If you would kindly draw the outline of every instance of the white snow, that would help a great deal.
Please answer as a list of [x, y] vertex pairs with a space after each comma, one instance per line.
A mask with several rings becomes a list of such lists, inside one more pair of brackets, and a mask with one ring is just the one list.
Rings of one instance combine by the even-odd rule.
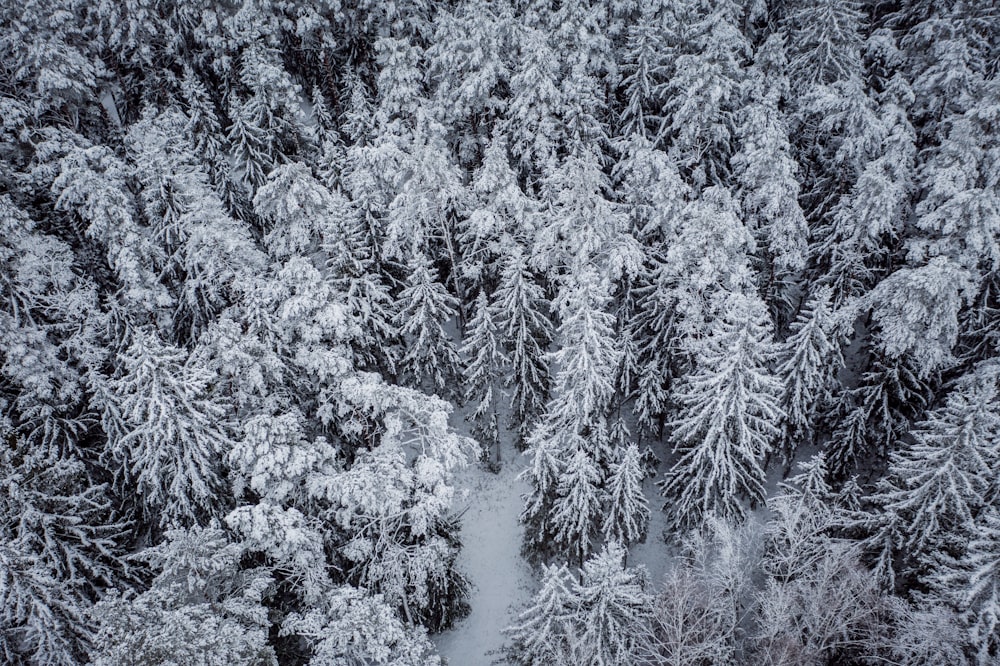
[[667, 517], [665, 512], [661, 510], [664, 500], [654, 483], [661, 479], [664, 465], [660, 465], [656, 478], [646, 478], [643, 485], [650, 509], [650, 521], [645, 541], [631, 545], [628, 550], [628, 556], [626, 562], [629, 567], [645, 567], [655, 588], [674, 564], [671, 547], [665, 542], [664, 535], [667, 525]]
[[[521, 555], [523, 528], [517, 521], [523, 504], [521, 496], [529, 490], [527, 484], [516, 477], [527, 463], [527, 458], [513, 448], [509, 433], [501, 429], [502, 469], [495, 475], [480, 464], [473, 465], [456, 475], [456, 489], [467, 496], [455, 502], [456, 511], [464, 511], [460, 536], [463, 546], [458, 559], [458, 566], [470, 580], [470, 615], [450, 630], [433, 637], [440, 654], [452, 666], [471, 666], [506, 663], [499, 652], [505, 640], [501, 629], [511, 624], [517, 612], [531, 597], [538, 585], [531, 568]], [[460, 420], [461, 410], [456, 411], [453, 425], [461, 432], [468, 432], [468, 424]]]

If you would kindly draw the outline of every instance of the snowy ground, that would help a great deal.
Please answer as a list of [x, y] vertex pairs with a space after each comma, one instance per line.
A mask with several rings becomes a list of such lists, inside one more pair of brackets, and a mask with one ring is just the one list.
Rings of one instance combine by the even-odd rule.
[[[530, 460], [514, 449], [509, 432], [502, 432], [502, 468], [498, 475], [478, 463], [461, 472], [456, 480], [457, 491], [463, 496], [454, 504], [457, 511], [464, 511], [461, 532], [463, 547], [457, 563], [470, 580], [470, 615], [450, 630], [433, 637], [440, 654], [450, 666], [485, 666], [491, 664], [507, 664], [500, 651], [504, 643], [503, 629], [512, 623], [518, 611], [530, 600], [539, 585], [535, 573], [521, 555], [523, 528], [517, 521], [529, 486], [516, 478]], [[652, 479], [646, 479], [645, 488], [652, 514], [646, 542], [630, 547], [628, 566], [645, 566], [654, 585], [659, 582], [672, 564], [669, 546], [664, 543], [665, 515], [660, 509], [662, 502]], [[469, 425], [464, 419], [468, 412], [468, 405], [454, 411], [451, 425], [462, 434], [469, 434]]]
[[[462, 550], [457, 563], [470, 580], [470, 615], [450, 630], [432, 638], [449, 666], [484, 666], [492, 664], [508, 664], [500, 652], [505, 640], [501, 630], [512, 623], [518, 611], [530, 600], [539, 585], [535, 573], [521, 555], [523, 528], [517, 521], [529, 486], [516, 478], [528, 463], [528, 457], [514, 450], [509, 433], [502, 432], [502, 470], [496, 475], [480, 464], [474, 464], [457, 475], [456, 484], [460, 499], [456, 501], [455, 510], [464, 512], [461, 531]], [[645, 567], [655, 588], [673, 565], [672, 547], [665, 542], [666, 515], [661, 509], [663, 501], [655, 485], [668, 465], [663, 463], [656, 478], [645, 480], [645, 490], [652, 514], [646, 541], [630, 547], [627, 565]], [[784, 480], [782, 465], [773, 462], [768, 471], [766, 487], [768, 497], [776, 494], [780, 482]], [[451, 423], [460, 433], [469, 434], [469, 424], [464, 420], [468, 406], [455, 410]], [[795, 460], [807, 459], [815, 451], [803, 450]], [[766, 508], [760, 507], [755, 512], [762, 521], [766, 516]]]
[[481, 465], [474, 465], [461, 473], [457, 481], [458, 492], [469, 492], [465, 498], [456, 502], [456, 510], [466, 510], [462, 521], [461, 538], [463, 546], [458, 562], [459, 567], [469, 577], [472, 588], [470, 598], [471, 614], [452, 629], [433, 638], [440, 654], [452, 666], [474, 666], [505, 663], [499, 651], [505, 639], [500, 630], [511, 624], [516, 612], [533, 594], [536, 584], [531, 568], [520, 555], [523, 529], [517, 521], [522, 505], [521, 495], [527, 492], [527, 485], [515, 478], [527, 461], [526, 457], [517, 453], [510, 444], [505, 444], [502, 452], [503, 466], [499, 474], [490, 473]]
[[646, 538], [643, 543], [633, 544], [629, 549], [627, 563], [628, 567], [644, 566], [649, 573], [651, 581], [656, 587], [673, 564], [673, 560], [670, 556], [670, 547], [664, 541], [664, 532], [667, 524], [666, 515], [661, 509], [664, 501], [654, 484], [663, 477], [659, 473], [654, 479], [647, 478], [644, 482], [645, 495], [649, 503], [650, 511], [650, 522]]

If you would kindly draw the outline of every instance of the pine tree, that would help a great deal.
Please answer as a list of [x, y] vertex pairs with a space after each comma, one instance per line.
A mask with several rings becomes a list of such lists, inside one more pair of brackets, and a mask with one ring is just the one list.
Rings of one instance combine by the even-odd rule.
[[277, 166], [259, 186], [253, 200], [254, 212], [268, 223], [263, 241], [270, 255], [277, 259], [285, 259], [294, 255], [310, 256], [317, 250], [321, 237], [333, 235], [331, 227], [337, 222], [339, 203], [331, 192], [315, 179], [307, 166], [299, 161]]
[[597, 532], [602, 511], [602, 473], [585, 450], [578, 448], [567, 461], [559, 477], [552, 503], [550, 520], [554, 537], [553, 547], [581, 564], [590, 553], [591, 541]]
[[90, 658], [94, 666], [109, 666], [131, 662], [155, 662], [165, 659], [195, 662], [213, 666], [225, 664], [254, 665], [272, 665], [277, 663], [273, 647], [268, 644], [268, 610], [262, 600], [275, 580], [264, 567], [242, 569], [239, 564], [245, 550], [240, 544], [230, 542], [226, 533], [217, 527], [167, 531], [167, 540], [138, 554], [156, 574], [149, 589], [140, 593], [110, 594], [95, 607], [92, 615], [98, 628]]
[[[861, 145], [851, 149], [856, 140], [850, 140], [837, 151], [847, 156], [848, 151], [856, 151], [860, 160], [856, 165], [848, 167], [851, 160], [834, 158], [833, 162], [842, 161], [840, 168], [845, 178], [856, 178], [850, 191], [842, 195], [832, 207], [830, 222], [814, 235], [817, 239], [813, 251], [825, 271], [821, 281], [834, 287], [836, 305], [865, 294], [893, 267], [891, 263], [893, 246], [902, 233], [901, 221], [910, 214], [915, 151], [913, 129], [906, 115], [905, 106], [912, 95], [906, 83], [895, 77], [881, 96], [870, 139], [861, 138]], [[866, 141], [880, 144], [876, 150], [863, 146]]]
[[877, 340], [884, 354], [890, 358], [910, 357], [920, 377], [925, 378], [942, 369], [953, 365], [955, 361], [952, 351], [957, 343], [959, 332], [959, 314], [973, 289], [973, 278], [969, 273], [945, 257], [936, 257], [925, 265], [915, 268], [901, 268], [881, 282], [868, 296], [874, 304], [873, 318], [878, 324]]
[[656, 288], [664, 290], [659, 296], [659, 303], [668, 304], [676, 323], [671, 337], [689, 338], [703, 336], [724, 300], [712, 301], [719, 292], [750, 293], [754, 288], [750, 261], [755, 249], [752, 233], [740, 219], [737, 203], [725, 187], [714, 186], [701, 191], [700, 197], [688, 203], [684, 208], [680, 222], [666, 239], [666, 247], [658, 278], [664, 282]]
[[526, 436], [533, 418], [542, 410], [548, 397], [550, 380], [549, 368], [545, 352], [552, 338], [552, 326], [546, 311], [547, 302], [542, 289], [535, 281], [529, 269], [523, 251], [513, 246], [508, 253], [494, 298], [492, 315], [509, 357], [511, 370], [506, 386], [511, 390], [512, 420], [522, 440]]
[[751, 48], [737, 26], [731, 6], [721, 1], [698, 16], [691, 28], [686, 52], [677, 56], [666, 99], [666, 109], [670, 111], [669, 124], [661, 128], [661, 136], [670, 136], [670, 148], [681, 167], [691, 174], [692, 182], [699, 187], [722, 184], [728, 178], [732, 135], [734, 130], [733, 113], [740, 103], [740, 86], [745, 75], [744, 66]]
[[574, 585], [574, 595], [578, 600], [579, 608], [573, 617], [579, 639], [573, 647], [577, 663], [592, 666], [607, 666], [635, 662], [637, 658], [638, 632], [650, 611], [650, 597], [645, 590], [645, 582], [639, 570], [625, 568], [625, 549], [615, 541], [610, 541], [602, 551], [583, 564], [579, 583]]
[[610, 301], [607, 281], [600, 278], [595, 269], [587, 267], [573, 276], [575, 283], [561, 291], [558, 301], [562, 321], [556, 333], [561, 347], [551, 355], [551, 364], [558, 369], [553, 383], [553, 397], [547, 408], [546, 418], [556, 423], [564, 424], [578, 431], [596, 425], [603, 420], [614, 392], [614, 379], [620, 353], [614, 331], [614, 317], [606, 310]]
[[620, 121], [623, 136], [638, 135], [644, 138], [653, 138], [663, 121], [661, 116], [663, 104], [661, 99], [662, 89], [667, 79], [669, 64], [664, 36], [660, 26], [663, 20], [656, 2], [642, 2], [638, 19], [628, 24], [622, 67], [625, 102]]
[[550, 547], [554, 537], [551, 517], [558, 486], [566, 465], [564, 447], [568, 438], [552, 428], [549, 424], [543, 422], [535, 428], [528, 441], [529, 447], [526, 453], [531, 459], [530, 465], [521, 472], [518, 478], [526, 480], [530, 487], [529, 494], [521, 496], [525, 503], [518, 520], [525, 525], [525, 544], [540, 552]]
[[894, 526], [898, 531], [898, 551], [911, 566], [920, 566], [930, 554], [951, 548], [976, 534], [974, 520], [991, 501], [995, 489], [990, 481], [1000, 464], [1000, 420], [996, 413], [997, 391], [997, 368], [991, 364], [981, 366], [963, 378], [949, 394], [944, 407], [933, 411], [910, 432], [912, 440], [891, 456], [888, 474], [875, 501], [884, 515], [899, 517]]
[[296, 155], [307, 133], [303, 128], [300, 102], [302, 91], [282, 65], [280, 53], [266, 46], [263, 39], [247, 47], [241, 55], [239, 79], [250, 95], [242, 99], [238, 95], [230, 99], [233, 123], [229, 131], [230, 142], [237, 147], [237, 171], [234, 180], [243, 181], [251, 197], [272, 169], [284, 159]]
[[188, 342], [196, 338], [227, 303], [227, 288], [236, 281], [262, 268], [265, 259], [252, 243], [249, 227], [226, 214], [222, 202], [211, 187], [206, 172], [192, 151], [189, 138], [185, 135], [186, 117], [174, 109], [159, 113], [147, 108], [140, 121], [131, 126], [126, 140], [136, 166], [136, 176], [141, 186], [140, 201], [163, 264], [155, 266], [163, 280], [169, 284], [176, 301], [171, 330], [163, 330], [167, 339], [178, 342]]
[[517, 34], [518, 65], [512, 74], [510, 82], [511, 96], [507, 109], [505, 134], [510, 137], [511, 150], [518, 159], [523, 169], [532, 167], [544, 169], [553, 164], [556, 149], [561, 137], [557, 114], [563, 102], [559, 82], [559, 59], [542, 30], [528, 27]]
[[839, 478], [847, 476], [864, 456], [885, 456], [894, 449], [897, 441], [904, 433], [910, 422], [923, 412], [930, 400], [932, 388], [931, 382], [920, 375], [913, 361], [905, 356], [897, 360], [887, 359], [875, 353], [870, 368], [861, 375], [858, 386], [842, 391], [838, 397], [838, 402], [831, 411], [837, 425], [827, 445], [828, 462], [833, 476]]
[[680, 457], [661, 483], [674, 523], [679, 526], [699, 525], [704, 518], [713, 514], [729, 519], [742, 517], [745, 512], [740, 500], [745, 497], [752, 505], [763, 500], [763, 459], [770, 451], [783, 415], [779, 403], [781, 385], [769, 368], [776, 351], [771, 339], [770, 324], [762, 303], [756, 298], [732, 294], [725, 297], [724, 313], [713, 325], [709, 336], [695, 348], [696, 368], [674, 392], [673, 399], [679, 406], [678, 414], [671, 424], [673, 445]]
[[475, 312], [462, 351], [469, 360], [465, 367], [466, 399], [476, 405], [471, 417], [476, 423], [474, 430], [482, 439], [487, 458], [491, 449], [495, 450], [495, 464], [500, 464], [500, 447], [498, 413], [498, 394], [502, 395], [501, 383], [506, 373], [507, 359], [501, 346], [488, 297], [485, 292], [480, 291], [476, 304]]
[[938, 556], [939, 562], [934, 573], [929, 580], [931, 587], [958, 610], [963, 626], [966, 630], [966, 648], [973, 656], [973, 663], [979, 665], [994, 663], [1000, 651], [997, 638], [1000, 625], [1000, 553], [997, 546], [1000, 542], [1000, 512], [993, 506], [986, 508], [978, 517], [972, 531], [975, 536], [970, 539], [963, 554], [956, 558], [943, 554]]
[[483, 157], [482, 165], [474, 172], [470, 186], [472, 197], [471, 212], [467, 219], [461, 220], [458, 237], [462, 250], [461, 276], [472, 286], [493, 288], [500, 281], [506, 260], [520, 251], [530, 215], [535, 212], [535, 204], [523, 192], [509, 163], [507, 137], [495, 131]]
[[634, 314], [629, 322], [629, 336], [636, 344], [636, 393], [633, 411], [644, 430], [660, 433], [668, 404], [670, 380], [674, 377], [673, 363], [678, 353], [675, 334], [677, 324], [676, 301], [677, 297], [668, 281], [668, 273], [661, 259], [654, 256], [647, 259], [647, 270], [640, 283], [634, 289], [637, 301]]
[[174, 301], [165, 286], [156, 279], [155, 267], [163, 264], [163, 251], [140, 225], [135, 201], [129, 196], [128, 179], [133, 172], [131, 167], [106, 147], [96, 146], [86, 149], [73, 149], [60, 160], [60, 170], [52, 185], [53, 194], [57, 195], [56, 208], [61, 211], [74, 211], [87, 224], [84, 233], [105, 249], [108, 264], [114, 271], [122, 286], [121, 297], [125, 302], [140, 303], [148, 310], [169, 307]]
[[831, 290], [823, 289], [816, 293], [806, 304], [791, 327], [791, 334], [782, 345], [779, 364], [776, 368], [776, 374], [781, 377], [784, 388], [782, 402], [787, 430], [783, 440], [783, 454], [786, 466], [790, 464], [799, 443], [808, 442], [812, 439], [818, 415], [822, 414], [831, 402], [838, 369], [843, 366], [842, 354], [836, 332], [837, 320], [830, 306]]
[[404, 623], [382, 597], [348, 585], [342, 585], [325, 598], [323, 604], [303, 614], [293, 613], [286, 617], [281, 626], [281, 635], [305, 640], [311, 649], [310, 663], [330, 664], [347, 663], [383, 663], [401, 666], [439, 666], [441, 662], [423, 628]]
[[110, 382], [110, 393], [104, 401], [102, 421], [109, 438], [109, 451], [116, 462], [118, 475], [127, 488], [134, 488], [136, 504], [144, 521], [161, 527], [202, 523], [217, 512], [222, 499], [220, 457], [225, 455], [231, 445], [225, 422], [228, 406], [206, 395], [214, 376], [204, 368], [187, 363], [187, 355], [183, 350], [165, 343], [154, 333], [136, 330], [128, 347], [120, 358], [121, 374]]
[[343, 295], [345, 307], [356, 324], [351, 341], [355, 356], [355, 366], [364, 369], [377, 368], [391, 375], [395, 374], [399, 353], [399, 331], [395, 322], [395, 303], [388, 286], [386, 277], [381, 274], [378, 258], [378, 248], [366, 232], [359, 207], [339, 191], [331, 191], [333, 207], [321, 233], [320, 248], [325, 255], [325, 272], [334, 290]]
[[766, 292], [771, 301], [789, 300], [790, 296], [780, 283], [793, 273], [804, 268], [808, 257], [808, 227], [798, 200], [800, 185], [797, 179], [798, 166], [794, 159], [789, 139], [788, 121], [780, 110], [783, 96], [787, 94], [787, 78], [785, 73], [784, 44], [775, 35], [759, 48], [747, 81], [749, 103], [739, 115], [735, 133], [741, 149], [731, 159], [739, 189], [738, 193], [749, 227], [754, 231], [762, 257]]
[[408, 348], [401, 362], [408, 376], [418, 385], [427, 379], [437, 390], [454, 390], [454, 379], [460, 375], [461, 360], [443, 326], [454, 316], [457, 302], [432, 275], [430, 262], [421, 252], [414, 252], [410, 262], [410, 274], [406, 286], [399, 295], [397, 322], [408, 344]]
[[795, 90], [800, 93], [809, 86], [827, 84], [855, 76], [861, 72], [861, 32], [863, 17], [858, 4], [853, 0], [820, 0], [813, 2], [793, 0], [783, 21], [783, 28], [788, 34], [788, 43], [794, 46], [790, 58], [790, 70]]
[[503, 630], [510, 638], [511, 644], [509, 649], [517, 663], [527, 666], [568, 666], [574, 662], [572, 653], [573, 635], [569, 633], [569, 617], [577, 603], [572, 586], [572, 577], [566, 565], [557, 566], [553, 565], [543, 567], [542, 585], [530, 605], [518, 615], [515, 624]]
[[110, 586], [122, 583], [128, 574], [122, 546], [129, 525], [114, 518], [110, 489], [90, 475], [84, 462], [77, 458], [46, 459], [45, 450], [18, 436], [0, 416], [0, 434], [6, 440], [0, 458], [0, 621], [4, 628], [0, 635], [0, 658], [11, 664], [75, 665], [81, 662], [94, 630], [88, 616], [94, 598]]
[[638, 251], [630, 252], [630, 241], [625, 232], [626, 219], [621, 210], [610, 198], [610, 181], [602, 169], [598, 150], [584, 143], [579, 148], [546, 174], [543, 183], [543, 198], [548, 205], [542, 216], [541, 224], [535, 233], [532, 251], [532, 265], [545, 271], [554, 282], [566, 274], [578, 271], [586, 264], [594, 262], [603, 267], [607, 266], [611, 277], [618, 278], [622, 272], [634, 273], [638, 263]]
[[605, 516], [603, 526], [603, 534], [607, 541], [616, 541], [625, 546], [645, 540], [649, 522], [649, 508], [642, 486], [646, 473], [637, 444], [631, 443], [620, 449], [617, 461], [610, 466], [608, 477], [605, 483]]
[[[600, 513], [601, 491], [611, 458], [607, 413], [615, 386], [615, 374], [619, 354], [613, 328], [613, 317], [604, 310], [609, 300], [606, 281], [600, 281], [595, 270], [588, 267], [575, 276], [577, 284], [564, 288], [562, 300], [563, 321], [559, 328], [560, 348], [551, 355], [553, 365], [558, 368], [554, 383], [553, 396], [547, 405], [545, 414], [528, 439], [531, 450], [542, 449], [563, 462], [557, 482], [552, 486], [544, 475], [527, 476], [535, 484], [522, 517], [543, 526], [538, 535], [527, 535], [528, 542], [563, 550], [582, 561], [589, 552], [590, 540], [598, 531], [597, 519]], [[553, 542], [547, 545], [544, 535], [551, 531]]]

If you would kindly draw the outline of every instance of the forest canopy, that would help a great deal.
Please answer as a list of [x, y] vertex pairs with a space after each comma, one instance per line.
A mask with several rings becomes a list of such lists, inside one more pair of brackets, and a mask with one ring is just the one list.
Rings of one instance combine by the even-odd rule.
[[[461, 566], [460, 476], [520, 466], [523, 555], [538, 575], [532, 598], [512, 616], [502, 659], [524, 666], [666, 664], [987, 666], [1000, 658], [1000, 11], [991, 1], [949, 0], [30, 0], [0, 2], [0, 662], [14, 666], [443, 664], [433, 638], [469, 614], [471, 580]], [[668, 574], [658, 579], [629, 560], [630, 546], [655, 542]]]

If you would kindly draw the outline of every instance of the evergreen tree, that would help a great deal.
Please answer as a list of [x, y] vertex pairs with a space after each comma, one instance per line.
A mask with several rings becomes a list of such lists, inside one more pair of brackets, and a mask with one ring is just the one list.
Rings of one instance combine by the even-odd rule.
[[507, 360], [498, 337], [498, 332], [487, 296], [482, 290], [477, 298], [475, 313], [470, 325], [470, 330], [462, 350], [469, 360], [465, 368], [466, 399], [476, 404], [471, 418], [476, 422], [474, 430], [482, 438], [487, 458], [491, 449], [495, 450], [495, 464], [500, 464], [500, 447], [498, 413], [498, 395], [501, 391], [501, 383], [506, 372]]
[[274, 580], [263, 567], [241, 570], [238, 565], [245, 551], [239, 544], [230, 542], [225, 532], [217, 527], [167, 531], [167, 541], [139, 553], [155, 573], [150, 589], [138, 594], [111, 594], [94, 607], [93, 615], [99, 627], [90, 656], [94, 666], [107, 666], [134, 661], [139, 663], [166, 660], [188, 660], [213, 666], [225, 664], [272, 665], [277, 663], [273, 649], [267, 642], [268, 609], [262, 602]]
[[646, 474], [638, 446], [632, 443], [620, 449], [617, 462], [610, 466], [608, 478], [605, 483], [605, 495], [606, 511], [602, 530], [606, 541], [615, 541], [625, 546], [645, 540], [649, 522], [649, 511], [648, 502], [643, 492], [642, 484]]
[[943, 408], [933, 411], [910, 432], [912, 440], [891, 456], [889, 472], [875, 501], [885, 515], [899, 517], [894, 523], [898, 541], [896, 547], [910, 566], [925, 567], [927, 557], [933, 553], [952, 550], [976, 534], [975, 519], [994, 498], [995, 488], [991, 481], [1000, 462], [1000, 419], [996, 416], [997, 370], [993, 365], [985, 365], [965, 376], [949, 394]]
[[442, 662], [433, 651], [433, 646], [422, 628], [409, 625], [401, 621], [380, 595], [372, 595], [363, 590], [346, 585], [339, 587], [325, 599], [323, 605], [304, 614], [291, 614], [283, 622], [281, 631], [283, 635], [305, 640], [310, 648], [310, 663], [328, 664], [349, 663], [382, 663], [403, 666], [437, 666]]
[[220, 457], [225, 455], [232, 445], [226, 426], [227, 406], [206, 395], [214, 376], [204, 368], [188, 363], [186, 352], [164, 342], [154, 333], [135, 330], [130, 343], [120, 359], [121, 374], [110, 382], [110, 393], [103, 402], [102, 422], [109, 439], [109, 451], [115, 460], [120, 483], [136, 493], [135, 502], [143, 521], [158, 526], [202, 524], [217, 512], [222, 501]]
[[747, 80], [749, 103], [739, 115], [735, 133], [741, 149], [732, 157], [732, 165], [744, 214], [757, 239], [762, 258], [765, 291], [774, 308], [774, 301], [790, 301], [790, 294], [780, 284], [791, 277], [790, 273], [804, 269], [808, 255], [808, 226], [798, 200], [800, 185], [797, 179], [798, 166], [794, 159], [789, 139], [788, 123], [781, 110], [782, 101], [787, 92], [783, 43], [775, 35], [759, 48]]
[[770, 452], [783, 416], [779, 403], [781, 384], [768, 368], [776, 353], [766, 312], [759, 299], [734, 294], [725, 296], [724, 314], [713, 325], [709, 336], [694, 349], [696, 368], [674, 392], [673, 398], [680, 410], [671, 424], [673, 446], [680, 456], [661, 485], [674, 523], [679, 526], [699, 525], [707, 516], [714, 515], [724, 518], [741, 518], [745, 512], [740, 500], [746, 498], [752, 505], [763, 500], [763, 459]]
[[484, 153], [482, 165], [474, 172], [470, 186], [472, 197], [471, 212], [467, 219], [462, 220], [458, 237], [462, 250], [461, 276], [472, 286], [493, 288], [501, 279], [505, 260], [520, 252], [530, 216], [535, 212], [535, 203], [525, 195], [509, 162], [506, 136], [496, 131]]
[[574, 596], [578, 599], [579, 607], [574, 618], [579, 638], [574, 647], [577, 663], [592, 666], [605, 666], [635, 662], [637, 655], [637, 632], [649, 613], [650, 601], [641, 572], [625, 567], [625, 549], [615, 541], [610, 541], [602, 551], [587, 561], [581, 569], [580, 581], [574, 587]]
[[961, 622], [966, 631], [965, 645], [973, 657], [972, 664], [983, 665], [993, 663], [1000, 651], [997, 639], [997, 629], [1000, 622], [1000, 554], [996, 548], [1000, 540], [1000, 517], [995, 507], [990, 506], [979, 515], [972, 531], [975, 536], [969, 540], [963, 554], [956, 558], [939, 554], [940, 563], [928, 582], [942, 597], [950, 602], [960, 614]]
[[749, 55], [750, 47], [737, 25], [738, 17], [734, 15], [735, 6], [721, 2], [708, 5], [707, 11], [699, 16], [690, 27], [685, 53], [677, 56], [666, 98], [669, 122], [660, 132], [671, 137], [670, 148], [678, 162], [691, 176], [692, 182], [698, 187], [723, 184], [729, 175], [729, 160], [732, 154], [731, 143], [734, 127], [733, 113], [740, 103], [740, 88], [744, 75], [744, 65]]
[[553, 565], [543, 567], [541, 587], [534, 597], [532, 604], [519, 613], [515, 624], [503, 630], [510, 638], [511, 644], [509, 648], [514, 659], [525, 666], [541, 666], [545, 664], [564, 666], [574, 663], [572, 651], [573, 635], [569, 633], [569, 616], [577, 603], [572, 586], [572, 577], [566, 565], [557, 566]]
[[399, 293], [397, 321], [402, 334], [407, 340], [408, 348], [401, 362], [408, 376], [418, 385], [428, 379], [437, 390], [454, 390], [454, 379], [460, 375], [461, 360], [443, 326], [454, 316], [457, 302], [432, 275], [430, 262], [421, 252], [414, 252], [410, 264], [410, 274], [405, 288]]
[[894, 362], [875, 353], [870, 369], [863, 373], [857, 386], [841, 392], [832, 411], [836, 426], [827, 445], [827, 451], [831, 474], [842, 479], [851, 472], [859, 460], [867, 456], [884, 457], [891, 451], [912, 420], [926, 408], [931, 394], [931, 386], [928, 380], [922, 378], [911, 359], [904, 357]]
[[551, 355], [552, 366], [558, 368], [553, 385], [553, 397], [547, 409], [546, 418], [579, 431], [594, 426], [603, 421], [614, 391], [614, 377], [618, 362], [619, 352], [614, 332], [614, 318], [606, 309], [610, 300], [607, 281], [600, 278], [595, 270], [586, 268], [574, 276], [576, 283], [562, 291], [557, 304], [562, 315], [562, 321], [557, 331], [560, 348]]
[[517, 32], [517, 65], [512, 74], [510, 82], [511, 96], [507, 109], [505, 134], [510, 137], [511, 150], [518, 159], [523, 170], [532, 167], [544, 169], [552, 165], [561, 135], [557, 114], [563, 102], [559, 82], [559, 58], [553, 50], [544, 32], [531, 26]]
[[836, 382], [836, 374], [843, 365], [842, 353], [836, 331], [838, 324], [830, 306], [831, 293], [830, 289], [822, 289], [808, 301], [791, 327], [791, 334], [783, 344], [775, 374], [782, 378], [784, 387], [782, 403], [787, 431], [784, 436], [782, 452], [786, 466], [790, 464], [799, 443], [811, 441], [819, 416], [830, 406]]
[[550, 520], [554, 534], [553, 547], [581, 564], [590, 553], [591, 541], [597, 532], [602, 511], [602, 474], [590, 455], [579, 447], [567, 461], [560, 474], [552, 503]]
[[530, 427], [531, 421], [543, 408], [549, 393], [550, 376], [549, 367], [545, 353], [552, 337], [552, 326], [546, 311], [547, 302], [542, 289], [535, 281], [529, 269], [523, 252], [516, 246], [509, 251], [494, 298], [492, 315], [509, 357], [511, 370], [507, 383], [511, 392], [512, 418], [522, 442]]
[[112, 585], [121, 584], [128, 574], [122, 548], [129, 525], [114, 518], [112, 498], [107, 485], [96, 481], [79, 458], [46, 459], [45, 450], [18, 436], [0, 419], [0, 431], [6, 443], [0, 456], [0, 588], [0, 657], [9, 664], [70, 665], [81, 663], [94, 632], [88, 613], [95, 598]]
[[638, 135], [647, 139], [654, 136], [664, 121], [661, 115], [663, 106], [662, 93], [669, 69], [669, 63], [662, 25], [662, 10], [657, 2], [642, 2], [638, 19], [628, 24], [622, 64], [625, 103], [620, 120], [622, 135]]
[[790, 4], [783, 20], [783, 27], [793, 48], [789, 59], [791, 76], [796, 92], [801, 93], [809, 86], [826, 84], [856, 76], [861, 72], [862, 25], [863, 16], [859, 6], [854, 0], [820, 0], [816, 2], [793, 0]]

